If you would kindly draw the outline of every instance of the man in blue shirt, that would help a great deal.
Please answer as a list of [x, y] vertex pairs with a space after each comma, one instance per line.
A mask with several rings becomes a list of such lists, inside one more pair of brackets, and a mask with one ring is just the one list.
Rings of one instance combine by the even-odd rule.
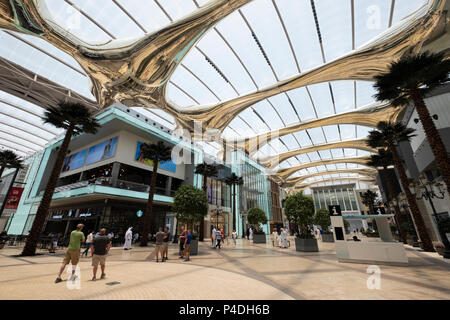
[[184, 251], [185, 259], [184, 261], [190, 261], [190, 246], [192, 238], [192, 235], [189, 229], [186, 229], [187, 233], [185, 243], [185, 247]]

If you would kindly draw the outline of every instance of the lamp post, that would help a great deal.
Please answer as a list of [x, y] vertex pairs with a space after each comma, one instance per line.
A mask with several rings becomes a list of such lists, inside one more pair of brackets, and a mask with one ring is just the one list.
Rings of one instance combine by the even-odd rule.
[[[445, 250], [443, 256], [444, 258], [449, 259], [450, 257], [450, 244], [447, 237], [445, 233], [440, 230], [439, 223], [439, 219], [432, 199], [444, 199], [445, 197], [446, 190], [441, 188], [442, 185], [439, 183], [434, 183], [434, 186], [438, 188], [438, 193], [435, 192], [433, 188], [433, 183], [429, 181], [422, 175], [418, 179], [419, 183], [411, 183], [411, 186], [414, 187], [416, 198], [418, 201], [423, 199], [428, 200], [433, 212], [434, 221], [443, 243], [445, 247]], [[430, 186], [430, 189], [427, 188], [427, 185]]]

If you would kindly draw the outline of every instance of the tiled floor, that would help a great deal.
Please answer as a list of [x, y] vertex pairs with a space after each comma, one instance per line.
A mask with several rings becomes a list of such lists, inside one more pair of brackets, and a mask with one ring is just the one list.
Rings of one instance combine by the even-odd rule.
[[[0, 251], [0, 299], [217, 299], [418, 299], [450, 299], [450, 263], [435, 254], [424, 253], [414, 248], [407, 247], [410, 266], [406, 267], [381, 266], [381, 289], [367, 289], [367, 279], [371, 276], [367, 272], [368, 265], [337, 262], [334, 250], [334, 244], [320, 243], [320, 253], [308, 253], [296, 252], [294, 247], [286, 249], [273, 248], [270, 244], [253, 244], [246, 240], [238, 240], [237, 246], [229, 244], [219, 251], [210, 248], [207, 242], [200, 244], [199, 255], [192, 257], [191, 262], [184, 262], [177, 258], [177, 245], [171, 244], [168, 262], [158, 263], [146, 259], [154, 247], [144, 248], [137, 247], [129, 251], [113, 248], [107, 260], [106, 280], [90, 281], [91, 276], [90, 258], [82, 258], [80, 264], [80, 279], [79, 286], [74, 282], [53, 283], [64, 254], [63, 249], [55, 254], [46, 253], [33, 257], [13, 257], [21, 252], [19, 248], [7, 247]], [[62, 279], [67, 279], [68, 275], [64, 274]], [[110, 282], [119, 282], [111, 286]]]

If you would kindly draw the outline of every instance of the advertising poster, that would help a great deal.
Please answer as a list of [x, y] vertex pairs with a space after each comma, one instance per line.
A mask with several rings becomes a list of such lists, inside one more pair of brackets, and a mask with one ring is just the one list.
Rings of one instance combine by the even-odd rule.
[[11, 190], [10, 194], [7, 200], [5, 207], [5, 209], [9, 209], [16, 210], [18, 206], [21, 196], [23, 192], [24, 188], [18, 187], [12, 187]]
[[86, 161], [86, 165], [87, 165], [103, 160], [113, 157], [115, 154], [116, 147], [117, 145], [118, 137], [115, 137], [93, 146], [89, 148], [87, 157]]
[[69, 156], [67, 156], [64, 162], [62, 172], [65, 172], [73, 170], [79, 168], [84, 165], [85, 156], [86, 156], [87, 151], [86, 149], [79, 152]]
[[[135, 156], [135, 160], [140, 161], [138, 162], [144, 163], [150, 166], [153, 166], [153, 161], [148, 159], [144, 159], [142, 154], [141, 151], [142, 142], [138, 142]], [[160, 162], [158, 168], [172, 172], [176, 172], [176, 164], [171, 160], [168, 161]]]

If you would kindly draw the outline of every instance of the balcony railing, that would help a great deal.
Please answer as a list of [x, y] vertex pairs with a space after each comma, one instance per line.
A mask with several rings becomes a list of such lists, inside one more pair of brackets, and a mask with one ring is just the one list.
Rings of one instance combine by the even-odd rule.
[[[98, 178], [92, 179], [78, 182], [58, 187], [55, 189], [55, 193], [61, 192], [65, 192], [76, 189], [86, 187], [92, 185], [99, 185], [128, 190], [149, 193], [149, 185], [142, 184], [123, 180], [117, 180], [113, 182], [111, 177], [100, 177]], [[159, 195], [173, 196], [176, 191], [172, 190], [167, 191], [165, 188], [156, 187], [154, 192]], [[45, 190], [42, 190], [38, 195], [42, 196]]]

